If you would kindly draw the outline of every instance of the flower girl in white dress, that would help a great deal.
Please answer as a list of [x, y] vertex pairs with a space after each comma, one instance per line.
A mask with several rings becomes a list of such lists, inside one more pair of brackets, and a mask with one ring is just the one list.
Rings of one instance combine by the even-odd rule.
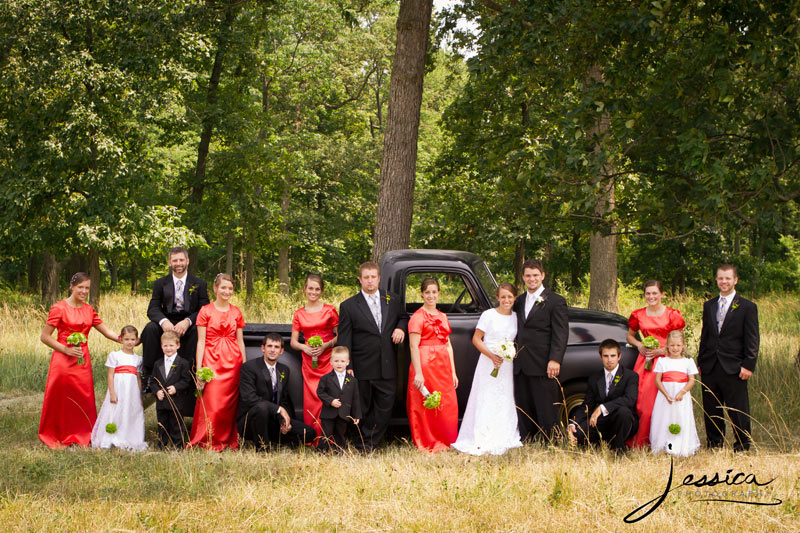
[[509, 449], [521, 446], [513, 387], [513, 364], [499, 354], [503, 351], [501, 345], [509, 346], [514, 355], [513, 343], [517, 330], [517, 318], [512, 309], [516, 294], [515, 286], [504, 282], [497, 289], [498, 306], [483, 313], [480, 318], [472, 341], [481, 354], [476, 367], [469, 398], [457, 439], [452, 448], [474, 455], [491, 454], [503, 454]]
[[144, 438], [144, 414], [140, 391], [141, 387], [139, 374], [142, 366], [142, 357], [134, 352], [134, 348], [139, 341], [138, 332], [134, 326], [125, 326], [121, 333], [122, 350], [110, 353], [105, 364], [108, 369], [108, 390], [92, 432], [91, 441], [93, 448], [111, 448], [112, 446], [133, 451], [141, 451], [147, 448]]
[[700, 446], [695, 424], [692, 402], [691, 391], [695, 383], [695, 375], [699, 374], [693, 359], [683, 357], [686, 349], [683, 332], [679, 330], [672, 330], [666, 338], [667, 357], [659, 358], [654, 369], [656, 384], [659, 392], [656, 398], [652, 413], [650, 433], [650, 442], [654, 453], [664, 452], [678, 456], [692, 456]]

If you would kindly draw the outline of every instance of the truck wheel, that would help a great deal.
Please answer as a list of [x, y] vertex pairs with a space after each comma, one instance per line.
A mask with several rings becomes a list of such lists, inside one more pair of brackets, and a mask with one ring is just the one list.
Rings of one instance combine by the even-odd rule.
[[563, 396], [559, 408], [559, 418], [566, 428], [569, 419], [574, 417], [575, 413], [582, 404], [586, 395], [587, 386], [585, 382], [573, 382], [564, 386], [563, 391]]

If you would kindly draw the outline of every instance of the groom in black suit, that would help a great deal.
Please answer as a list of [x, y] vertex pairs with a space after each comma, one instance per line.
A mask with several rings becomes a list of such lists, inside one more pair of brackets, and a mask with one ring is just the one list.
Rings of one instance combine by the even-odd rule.
[[735, 451], [747, 450], [750, 446], [750, 423], [748, 390], [747, 383], [754, 371], [760, 343], [757, 305], [736, 293], [735, 288], [738, 278], [734, 265], [724, 264], [717, 269], [716, 280], [720, 292], [719, 296], [704, 302], [702, 328], [699, 348], [698, 363], [701, 373], [703, 388], [702, 394], [707, 443], [710, 448], [722, 447], [725, 433], [724, 411], [727, 411], [733, 427]]
[[566, 300], [543, 286], [545, 272], [540, 261], [529, 259], [523, 265], [523, 279], [528, 290], [517, 298], [513, 307], [519, 324], [516, 339], [518, 354], [514, 362], [514, 377], [515, 399], [517, 404], [520, 435], [522, 439], [531, 438], [540, 433], [546, 438], [552, 437], [557, 423], [558, 404], [562, 397], [557, 379], [566, 348], [569, 330]]
[[294, 412], [288, 389], [289, 377], [289, 367], [277, 361], [283, 351], [283, 339], [278, 333], [270, 333], [265, 336], [261, 347], [264, 357], [250, 360], [242, 365], [240, 371], [239, 403], [237, 421], [237, 428], [240, 435], [253, 442], [260, 448], [266, 448], [268, 444], [308, 444], [316, 438], [315, 430], [301, 421], [291, 418]]
[[[358, 278], [362, 289], [359, 293], [340, 304], [337, 344], [348, 348], [351, 355], [351, 368], [358, 381], [363, 419], [361, 423], [365, 451], [371, 451], [380, 443], [389, 424], [397, 387], [397, 362], [396, 345], [404, 341], [408, 318], [400, 318], [404, 310], [399, 296], [379, 290], [380, 274], [379, 266], [373, 262], [367, 262], [360, 265]], [[361, 447], [361, 439], [355, 439], [356, 445]]]
[[614, 339], [606, 339], [598, 346], [604, 370], [589, 377], [585, 399], [574, 419], [570, 421], [568, 428], [570, 440], [582, 444], [588, 442], [607, 441], [611, 449], [617, 453], [625, 451], [625, 441], [638, 431], [638, 419], [636, 412], [639, 377], [634, 371], [623, 368], [619, 363], [621, 358], [621, 348]]
[[[196, 318], [201, 307], [209, 303], [206, 282], [188, 273], [189, 260], [187, 250], [182, 247], [174, 247], [168, 251], [168, 262], [172, 273], [156, 280], [148, 307], [147, 314], [150, 320], [143, 329], [141, 337], [143, 349], [143, 358], [142, 383], [147, 383], [155, 361], [161, 357], [160, 340], [162, 332], [175, 331], [180, 337], [179, 356], [188, 361], [191, 369], [194, 367], [196, 347], [197, 343]], [[185, 416], [192, 416], [194, 408], [193, 402], [187, 402], [187, 409], [191, 408], [191, 412], [182, 411]]]

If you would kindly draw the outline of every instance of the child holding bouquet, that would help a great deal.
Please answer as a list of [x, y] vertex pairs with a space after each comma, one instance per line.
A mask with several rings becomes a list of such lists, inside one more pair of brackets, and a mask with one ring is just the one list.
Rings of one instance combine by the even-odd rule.
[[650, 441], [654, 454], [661, 451], [678, 456], [689, 456], [694, 454], [700, 445], [693, 414], [691, 391], [695, 383], [695, 376], [698, 372], [694, 360], [684, 357], [686, 347], [682, 331], [674, 330], [668, 334], [666, 345], [668, 357], [659, 358], [654, 368], [656, 385], [659, 391], [653, 408], [650, 432]]
[[511, 283], [501, 283], [497, 290], [498, 307], [483, 312], [480, 318], [472, 342], [482, 355], [477, 364], [470, 394], [457, 440], [452, 447], [460, 451], [474, 455], [491, 454], [500, 455], [509, 449], [521, 446], [514, 396], [513, 379], [513, 366], [510, 361], [516, 353], [513, 342], [517, 331], [517, 316], [512, 310], [516, 295], [516, 289]]
[[110, 353], [105, 364], [108, 369], [107, 377], [108, 391], [93, 429], [91, 439], [92, 447], [98, 449], [116, 447], [134, 451], [141, 451], [147, 448], [144, 438], [144, 413], [140, 394], [141, 384], [139, 375], [142, 365], [142, 357], [134, 352], [134, 348], [139, 341], [138, 330], [129, 324], [122, 329], [121, 334], [122, 350]]

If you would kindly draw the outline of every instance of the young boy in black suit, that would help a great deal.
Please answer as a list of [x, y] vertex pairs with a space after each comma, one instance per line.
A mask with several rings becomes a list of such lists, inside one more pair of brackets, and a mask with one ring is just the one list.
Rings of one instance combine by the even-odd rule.
[[638, 430], [638, 418], [636, 414], [636, 403], [638, 396], [638, 373], [620, 366], [621, 352], [620, 344], [611, 338], [600, 342], [599, 351], [604, 370], [591, 376], [587, 382], [587, 390], [584, 403], [568, 427], [568, 435], [571, 442], [583, 443], [587, 442], [607, 441], [612, 452], [623, 453], [626, 449], [624, 442]]
[[156, 409], [158, 425], [158, 440], [161, 448], [174, 447], [182, 449], [188, 440], [188, 432], [181, 411], [187, 401], [191, 400], [191, 391], [195, 388], [191, 371], [191, 364], [185, 359], [178, 356], [178, 350], [180, 346], [180, 337], [175, 331], [166, 331], [161, 336], [161, 348], [164, 356], [154, 363], [149, 380], [150, 389], [156, 394]]
[[317, 394], [323, 405], [320, 416], [323, 436], [318, 447], [323, 451], [327, 451], [332, 444], [343, 450], [346, 444], [345, 436], [348, 425], [348, 419], [352, 419], [354, 425], [358, 425], [361, 417], [361, 412], [358, 383], [356, 378], [347, 373], [347, 367], [349, 363], [349, 350], [343, 346], [335, 346], [331, 354], [331, 364], [334, 370], [320, 378], [317, 390]]

